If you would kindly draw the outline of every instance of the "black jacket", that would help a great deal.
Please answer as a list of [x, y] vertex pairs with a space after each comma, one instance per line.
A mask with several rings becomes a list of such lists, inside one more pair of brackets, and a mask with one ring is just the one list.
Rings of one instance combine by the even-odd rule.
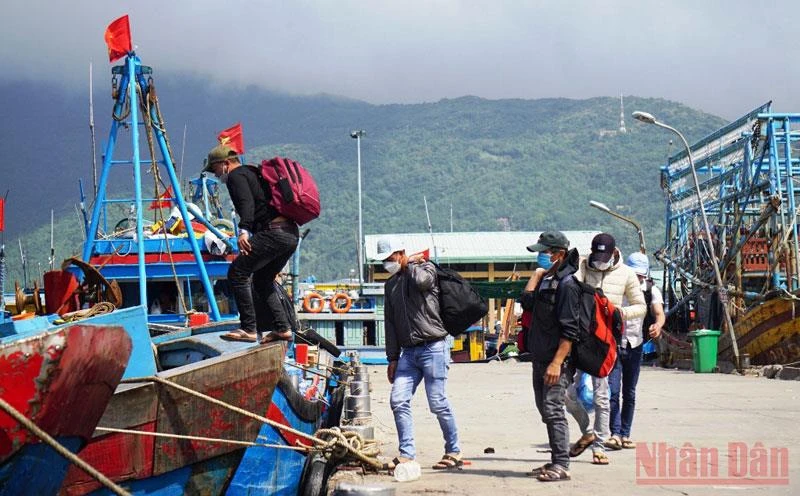
[[443, 338], [448, 335], [443, 325], [440, 314], [438, 281], [434, 264], [429, 262], [419, 264], [410, 262], [405, 269], [392, 276], [385, 284], [385, 344], [387, 359], [391, 361], [399, 359], [401, 348], [411, 347], [425, 342]]
[[255, 166], [243, 165], [230, 171], [226, 183], [232, 201], [239, 219], [239, 228], [254, 233], [265, 229], [270, 221], [280, 214], [269, 204], [272, 198], [270, 189], [260, 175], [260, 170]]
[[578, 269], [579, 259], [577, 249], [573, 249], [568, 252], [566, 259], [554, 274], [545, 276], [534, 291], [523, 291], [521, 299], [523, 309], [532, 311], [532, 318], [528, 341], [534, 361], [548, 364], [553, 358], [562, 338], [575, 342], [579, 339], [580, 333], [581, 305], [581, 290], [573, 276]]

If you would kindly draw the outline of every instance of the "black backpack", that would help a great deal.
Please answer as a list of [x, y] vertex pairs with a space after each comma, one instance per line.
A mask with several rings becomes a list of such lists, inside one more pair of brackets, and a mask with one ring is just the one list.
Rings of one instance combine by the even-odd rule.
[[645, 340], [645, 341], [649, 340], [649, 335], [646, 331], [649, 329], [650, 325], [654, 324], [656, 320], [651, 306], [652, 302], [652, 288], [654, 283], [652, 279], [647, 279], [647, 289], [642, 292], [644, 296], [647, 309], [647, 313], [643, 321], [642, 330]]
[[456, 271], [448, 268], [444, 268], [434, 263], [438, 280], [439, 290], [440, 314], [446, 331], [453, 336], [457, 336], [461, 334], [471, 325], [485, 316], [488, 311], [488, 301], [482, 296]]

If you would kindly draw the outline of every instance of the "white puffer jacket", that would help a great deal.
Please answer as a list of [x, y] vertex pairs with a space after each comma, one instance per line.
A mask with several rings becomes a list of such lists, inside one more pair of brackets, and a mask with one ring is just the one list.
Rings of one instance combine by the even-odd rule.
[[[574, 275], [577, 279], [596, 288], [601, 288], [605, 294], [614, 305], [621, 309], [623, 320], [642, 318], [646, 315], [647, 309], [645, 299], [638, 278], [633, 270], [622, 262], [623, 258], [619, 250], [615, 249], [613, 266], [604, 271], [597, 270], [588, 265], [588, 258], [581, 259], [578, 272]], [[628, 305], [622, 306], [623, 298], [627, 299]]]

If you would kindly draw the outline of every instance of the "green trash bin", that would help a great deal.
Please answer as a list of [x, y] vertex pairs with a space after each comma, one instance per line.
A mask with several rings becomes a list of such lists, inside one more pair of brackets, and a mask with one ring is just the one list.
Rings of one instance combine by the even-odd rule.
[[689, 335], [693, 341], [693, 365], [695, 373], [713, 373], [717, 365], [718, 338], [721, 334], [721, 331], [713, 330], [704, 329], [690, 332]]

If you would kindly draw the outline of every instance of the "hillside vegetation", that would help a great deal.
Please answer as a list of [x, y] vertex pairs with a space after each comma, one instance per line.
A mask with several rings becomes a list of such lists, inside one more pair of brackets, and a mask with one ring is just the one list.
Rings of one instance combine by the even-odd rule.
[[[365, 234], [427, 231], [423, 198], [427, 198], [433, 231], [449, 231], [452, 206], [454, 231], [501, 230], [500, 217], [509, 218], [512, 230], [583, 229], [607, 230], [617, 235], [625, 253], [637, 248], [633, 228], [589, 206], [590, 199], [602, 202], [643, 223], [651, 251], [663, 243], [664, 198], [659, 187], [659, 169], [668, 154], [677, 151], [668, 132], [636, 122], [629, 117], [631, 110], [645, 110], [683, 131], [691, 143], [725, 124], [723, 120], [671, 101], [626, 97], [628, 134], [616, 134], [619, 123], [619, 98], [515, 100], [487, 100], [471, 96], [413, 105], [376, 105], [328, 96], [296, 97], [275, 94], [252, 88], [219, 88], [191, 78], [170, 75], [159, 81], [159, 95], [176, 161], [181, 160], [183, 125], [188, 126], [183, 177], [196, 174], [218, 131], [238, 121], [243, 121], [248, 162], [277, 155], [288, 155], [312, 170], [322, 191], [323, 215], [309, 225], [312, 233], [303, 245], [301, 276], [313, 274], [319, 279], [343, 277], [356, 267], [357, 218], [356, 142], [348, 136], [353, 129], [366, 129], [367, 135], [362, 141], [363, 220]], [[79, 253], [82, 235], [75, 208], [78, 201], [78, 178], [82, 178], [91, 201], [91, 156], [84, 95], [46, 86], [6, 84], [0, 86], [4, 108], [9, 108], [11, 117], [0, 121], [6, 142], [18, 145], [0, 150], [3, 167], [3, 190], [11, 188], [7, 210], [6, 250], [10, 281], [21, 278], [17, 238], [22, 237], [32, 272], [45, 267], [49, 250], [49, 209], [56, 209], [57, 259]], [[107, 137], [111, 100], [105, 95], [95, 101], [99, 150]], [[113, 194], [132, 189], [129, 171], [115, 173], [109, 186]], [[114, 158], [129, 158], [125, 145]], [[146, 175], [143, 186], [152, 189], [152, 180]], [[120, 133], [122, 143], [130, 139], [127, 132]]]

